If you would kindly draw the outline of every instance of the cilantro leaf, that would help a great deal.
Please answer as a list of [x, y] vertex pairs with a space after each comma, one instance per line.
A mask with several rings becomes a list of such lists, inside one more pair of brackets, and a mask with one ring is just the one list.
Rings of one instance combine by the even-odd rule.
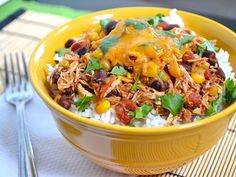
[[201, 58], [203, 54], [203, 52], [205, 52], [207, 50], [215, 52], [214, 46], [213, 45], [210, 41], [206, 40], [203, 44], [199, 45], [197, 49], [197, 53]]
[[175, 37], [174, 33], [171, 31], [165, 31], [156, 29], [155, 31], [158, 33], [156, 34], [158, 34], [165, 37], [173, 37], [171, 38]]
[[229, 79], [225, 80], [224, 85], [224, 95], [223, 93], [225, 103], [228, 105], [232, 103], [236, 100], [236, 85], [234, 81], [232, 80], [234, 79], [231, 79], [227, 78]]
[[155, 44], [152, 42], [145, 42], [141, 44], [140, 43], [139, 47], [144, 47], [149, 46]]
[[104, 55], [109, 49], [110, 48], [114, 46], [118, 43], [118, 37], [108, 37], [104, 39], [100, 45], [99, 47], [102, 51]]
[[148, 113], [152, 111], [153, 107], [149, 105], [147, 105], [146, 103], [144, 104], [140, 107], [138, 108], [134, 111], [130, 111], [129, 113], [133, 118], [138, 119], [143, 118], [147, 118], [145, 117], [149, 114]]
[[94, 98], [94, 96], [85, 96], [79, 100], [74, 102], [73, 104], [78, 108], [78, 111], [80, 111], [84, 112], [88, 107], [91, 103], [91, 102]]
[[176, 46], [179, 50], [181, 47], [182, 46], [186, 44], [191, 42], [194, 38], [196, 36], [190, 35], [186, 35], [188, 36], [182, 36], [184, 37], [179, 40], [175, 39], [174, 41], [176, 45]]
[[135, 81], [132, 87], [131, 86], [131, 91], [137, 91], [138, 87], [138, 84], [139, 78], [138, 76], [135, 80]]
[[163, 17], [165, 16], [162, 14], [158, 14], [152, 17], [147, 19], [147, 22], [152, 26], [155, 28], [159, 23], [163, 22], [162, 16]]
[[56, 52], [60, 58], [61, 57], [63, 56], [70, 51], [70, 48], [58, 48], [56, 51]]
[[98, 59], [94, 58], [90, 58], [90, 62], [87, 66], [85, 70], [86, 73], [87, 71], [87, 73], [92, 71], [93, 70], [97, 70], [101, 69], [100, 63]]
[[177, 115], [181, 110], [183, 106], [184, 102], [184, 97], [178, 94], [168, 93], [163, 96], [162, 97], [161, 99], [162, 107], [169, 110], [173, 116]]
[[110, 73], [114, 75], [121, 75], [121, 76], [126, 74], [127, 72], [124, 68], [123, 66], [114, 66]]
[[104, 19], [100, 20], [100, 22], [101, 30], [103, 31], [107, 30], [106, 29], [107, 24], [111, 21], [108, 19]]
[[209, 107], [206, 113], [205, 114], [206, 116], [210, 116], [218, 112], [223, 101], [223, 97], [221, 94], [217, 99], [211, 102]]
[[131, 19], [127, 19], [125, 22], [125, 25], [129, 26], [133, 26], [135, 29], [140, 30], [146, 29], [148, 26], [148, 24], [147, 23], [136, 20]]

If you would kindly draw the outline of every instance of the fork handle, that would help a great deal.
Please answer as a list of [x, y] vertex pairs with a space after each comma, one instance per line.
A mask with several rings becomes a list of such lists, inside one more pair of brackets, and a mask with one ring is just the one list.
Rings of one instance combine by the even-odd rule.
[[24, 102], [20, 102], [16, 107], [17, 115], [17, 121], [18, 121], [17, 125], [18, 139], [18, 148], [19, 152], [18, 165], [19, 169], [18, 174], [19, 177], [38, 177], [37, 171], [34, 160], [34, 156], [31, 142], [27, 127], [26, 128], [25, 119], [25, 104]]

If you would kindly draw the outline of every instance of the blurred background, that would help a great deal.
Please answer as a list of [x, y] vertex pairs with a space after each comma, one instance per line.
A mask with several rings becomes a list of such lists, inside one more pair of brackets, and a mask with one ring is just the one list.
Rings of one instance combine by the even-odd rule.
[[[13, 2], [17, 1], [22, 3], [22, 5], [27, 7], [33, 4], [39, 4], [60, 6], [68, 7], [76, 10], [95, 11], [110, 8], [120, 7], [133, 6], [143, 6], [162, 7], [175, 8], [188, 11], [194, 12], [198, 14], [203, 15], [222, 23], [227, 26], [236, 31], [236, 0], [194, 0], [196, 1], [184, 0], [138, 0], [91, 0], [38, 0], [33, 2], [28, 0], [29, 1], [15, 0], [8, 0]], [[0, 0], [0, 4], [2, 4], [7, 1], [7, 0]]]

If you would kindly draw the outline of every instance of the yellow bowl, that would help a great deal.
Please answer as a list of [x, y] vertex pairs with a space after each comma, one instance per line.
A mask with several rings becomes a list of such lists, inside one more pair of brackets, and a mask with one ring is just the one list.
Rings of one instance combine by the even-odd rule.
[[[63, 46], [66, 40], [74, 36], [78, 36], [85, 30], [97, 27], [100, 19], [109, 18], [120, 19], [134, 17], [149, 17], [159, 13], [167, 15], [170, 9], [158, 8], [136, 7], [130, 8], [119, 8], [96, 12], [73, 20], [58, 28], [45, 37], [36, 48], [33, 53], [30, 62], [29, 68], [31, 81], [36, 91], [51, 110], [55, 119], [59, 130], [69, 142], [78, 148], [80, 152], [99, 165], [118, 172], [130, 174], [156, 174], [165, 172], [176, 169], [191, 161], [206, 151], [219, 141], [225, 132], [228, 124], [236, 109], [236, 102], [226, 109], [219, 113], [206, 119], [197, 122], [184, 124], [179, 126], [175, 126], [160, 128], [137, 128], [111, 125], [91, 120], [72, 113], [61, 107], [51, 99], [45, 86], [46, 72], [46, 63], [53, 63], [53, 56], [56, 49]], [[234, 68], [236, 68], [236, 60], [232, 59], [236, 57], [236, 37], [235, 33], [222, 25], [204, 17], [194, 14], [182, 11], [177, 12], [183, 19], [186, 26], [194, 30], [200, 35], [210, 39], [216, 39], [218, 46], [223, 48], [230, 53], [230, 61]]]

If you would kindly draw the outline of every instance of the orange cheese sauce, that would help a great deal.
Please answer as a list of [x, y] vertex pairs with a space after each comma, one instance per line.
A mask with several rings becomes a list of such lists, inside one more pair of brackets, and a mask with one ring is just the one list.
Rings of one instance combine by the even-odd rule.
[[[125, 25], [125, 21], [120, 21], [117, 25], [115, 29], [107, 37], [118, 37], [118, 43], [109, 49], [105, 55], [105, 59], [110, 60], [113, 66], [116, 64], [119, 64], [125, 66], [133, 66], [136, 72], [140, 72], [142, 68], [144, 63], [150, 62], [155, 63], [160, 70], [164, 68], [164, 66], [177, 58], [179, 52], [173, 40], [169, 37], [164, 37], [160, 35], [155, 32], [154, 28], [150, 27], [142, 30], [136, 29], [132, 26]], [[140, 20], [143, 22], [145, 21]]]

